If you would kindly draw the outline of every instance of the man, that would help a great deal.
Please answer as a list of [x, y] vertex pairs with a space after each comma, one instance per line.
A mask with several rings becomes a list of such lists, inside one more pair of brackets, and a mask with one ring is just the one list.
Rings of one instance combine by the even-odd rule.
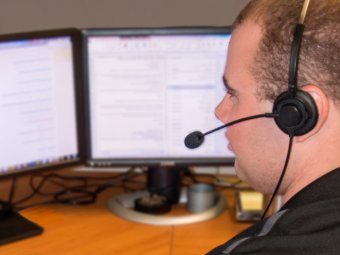
[[[229, 142], [229, 147], [235, 154], [235, 169], [239, 178], [251, 184], [255, 189], [267, 194], [273, 194], [283, 171], [290, 140], [292, 142], [291, 153], [278, 193], [282, 195], [284, 204], [280, 211], [252, 226], [226, 243], [212, 250], [207, 254], [249, 254], [253, 255], [276, 254], [340, 254], [340, 82], [340, 0], [311, 0], [307, 12], [304, 22], [305, 29], [303, 33], [299, 56], [297, 85], [300, 90], [306, 92], [313, 99], [317, 116], [315, 122], [308, 132], [300, 135], [288, 135], [281, 130], [272, 118], [259, 118], [237, 124], [228, 128], [225, 134]], [[286, 91], [288, 87], [288, 71], [294, 30], [304, 4], [304, 0], [254, 0], [249, 3], [236, 19], [232, 36], [228, 50], [228, 55], [224, 78], [227, 91], [223, 100], [216, 108], [216, 116], [224, 123], [244, 117], [273, 111], [273, 105], [278, 95]]]

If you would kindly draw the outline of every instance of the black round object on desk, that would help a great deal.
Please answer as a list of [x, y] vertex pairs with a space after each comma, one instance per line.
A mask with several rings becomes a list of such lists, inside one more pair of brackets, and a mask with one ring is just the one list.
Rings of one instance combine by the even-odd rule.
[[171, 205], [166, 197], [157, 195], [152, 195], [139, 198], [135, 200], [135, 210], [141, 212], [151, 214], [163, 214], [169, 212], [171, 209]]

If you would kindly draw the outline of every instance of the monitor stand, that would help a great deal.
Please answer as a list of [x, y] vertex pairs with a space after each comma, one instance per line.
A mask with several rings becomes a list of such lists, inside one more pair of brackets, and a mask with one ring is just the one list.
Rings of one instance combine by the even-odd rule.
[[185, 169], [186, 168], [170, 167], [149, 167], [147, 171], [147, 180], [146, 187], [150, 194], [154, 194], [166, 197], [170, 204], [174, 204], [178, 203], [180, 195], [181, 185], [181, 176]]
[[13, 207], [8, 203], [0, 200], [0, 245], [30, 237], [36, 235], [43, 233], [43, 229], [39, 226], [20, 215], [18, 212], [14, 211]]

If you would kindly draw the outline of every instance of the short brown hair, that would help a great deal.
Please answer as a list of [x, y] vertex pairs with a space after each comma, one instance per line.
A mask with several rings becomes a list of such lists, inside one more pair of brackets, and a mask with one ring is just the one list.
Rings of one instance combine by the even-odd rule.
[[[254, 21], [261, 26], [263, 33], [251, 70], [257, 82], [260, 84], [258, 94], [261, 99], [266, 99], [273, 100], [288, 87], [288, 70], [291, 46], [295, 26], [299, 18], [304, 0], [252, 0], [248, 4], [241, 12], [233, 24], [234, 29], [248, 19]], [[298, 78], [297, 83], [299, 87], [311, 83], [317, 85], [331, 98], [336, 101], [340, 102], [340, 62], [340, 0], [311, 0], [304, 23], [305, 27], [300, 52], [298, 70]]]

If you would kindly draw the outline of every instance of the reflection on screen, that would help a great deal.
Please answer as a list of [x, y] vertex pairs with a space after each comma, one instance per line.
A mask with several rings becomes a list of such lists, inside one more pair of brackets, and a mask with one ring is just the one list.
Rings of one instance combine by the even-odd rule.
[[200, 35], [170, 35], [136, 36], [88, 36], [88, 55], [90, 107], [90, 123], [91, 131], [90, 138], [92, 159], [139, 158], [198, 158], [233, 157], [228, 150], [223, 131], [206, 139], [205, 144], [196, 150], [190, 150], [185, 147], [183, 141], [186, 135], [195, 130], [207, 131], [221, 124], [214, 115], [214, 109], [225, 93], [222, 82], [222, 77], [225, 64], [227, 47], [230, 35], [204, 34]]
[[76, 126], [73, 63], [71, 39], [67, 36], [54, 38], [0, 42], [0, 114], [1, 118], [0, 133], [0, 174], [21, 171], [65, 161], [71, 161], [78, 157]]

